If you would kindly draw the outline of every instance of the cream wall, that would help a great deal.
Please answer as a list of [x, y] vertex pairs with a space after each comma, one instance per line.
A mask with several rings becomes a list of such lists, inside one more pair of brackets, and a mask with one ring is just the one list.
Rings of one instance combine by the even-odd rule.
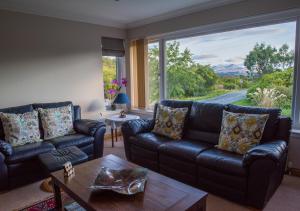
[[70, 100], [82, 107], [82, 114], [84, 118], [98, 118], [100, 111], [104, 108], [103, 101], [103, 90], [101, 64], [101, 36], [108, 36], [112, 37], [125, 38], [126, 34], [124, 30], [114, 28], [95, 25], [58, 19], [25, 14], [0, 10], [0, 108], [29, 104], [35, 102], [54, 102]]

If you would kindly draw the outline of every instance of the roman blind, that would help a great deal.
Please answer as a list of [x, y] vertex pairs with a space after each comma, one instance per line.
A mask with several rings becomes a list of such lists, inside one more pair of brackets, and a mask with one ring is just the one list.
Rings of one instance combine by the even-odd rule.
[[121, 57], [125, 56], [125, 52], [124, 41], [123, 39], [112, 38], [106, 37], [102, 37], [101, 41], [102, 45], [102, 56], [112, 56]]

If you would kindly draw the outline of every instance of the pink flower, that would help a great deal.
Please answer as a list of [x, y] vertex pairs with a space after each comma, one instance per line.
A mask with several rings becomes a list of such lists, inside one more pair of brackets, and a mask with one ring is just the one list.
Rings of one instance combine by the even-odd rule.
[[119, 85], [119, 83], [117, 79], [113, 79], [111, 83], [114, 85]]
[[113, 95], [115, 95], [117, 91], [114, 89], [110, 89], [106, 92], [108, 92], [108, 94]]
[[123, 86], [124, 85], [126, 88], [127, 82], [128, 82], [126, 78], [122, 78], [121, 82]]

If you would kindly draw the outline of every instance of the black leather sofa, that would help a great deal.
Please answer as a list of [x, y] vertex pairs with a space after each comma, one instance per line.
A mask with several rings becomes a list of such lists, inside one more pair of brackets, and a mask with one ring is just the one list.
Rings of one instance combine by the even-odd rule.
[[[178, 141], [154, 134], [150, 131], [154, 128], [154, 120], [135, 120], [122, 124], [122, 131], [124, 138], [126, 156], [128, 160], [188, 184], [237, 202], [259, 208], [263, 208], [280, 184], [284, 175], [287, 156], [288, 143], [291, 125], [291, 119], [287, 117], [281, 117], [279, 109], [269, 109], [217, 104], [186, 101], [178, 101], [166, 100], [161, 102], [163, 105], [173, 107], [188, 107], [189, 110], [185, 125], [183, 139]], [[270, 115], [265, 128], [261, 144], [249, 150], [244, 156], [225, 151], [220, 150], [214, 147], [218, 142], [219, 135], [221, 128], [222, 114], [224, 109], [232, 112], [241, 113], [268, 113]], [[153, 114], [156, 115], [156, 106]]]
[[[93, 120], [87, 120], [81, 119], [81, 111], [80, 106], [73, 106], [73, 114], [74, 128], [76, 132], [75, 134], [60, 137], [38, 143], [27, 144], [22, 146], [13, 147], [4, 140], [4, 133], [2, 124], [0, 120], [0, 190], [7, 189], [33, 182], [43, 178], [46, 176], [44, 172], [41, 164], [38, 158], [39, 154], [48, 152], [52, 150], [59, 149], [71, 146], [76, 146], [81, 150], [87, 154], [89, 159], [97, 158], [103, 156], [103, 147], [104, 135], [106, 130], [105, 123]], [[61, 102], [57, 103], [33, 104], [10, 108], [0, 109], [0, 112], [13, 113], [23, 113], [32, 111], [38, 108], [51, 108], [69, 105], [73, 102]], [[43, 131], [40, 127], [42, 138], [43, 136]]]

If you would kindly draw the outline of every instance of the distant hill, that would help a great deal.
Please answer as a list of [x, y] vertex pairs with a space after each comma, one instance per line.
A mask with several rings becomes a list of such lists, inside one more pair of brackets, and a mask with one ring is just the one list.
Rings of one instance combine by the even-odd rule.
[[246, 67], [242, 65], [233, 64], [229, 64], [227, 65], [218, 65], [212, 66], [213, 69], [216, 73], [217, 74], [221, 76], [241, 76], [239, 75], [246, 76], [247, 74], [247, 69]]

